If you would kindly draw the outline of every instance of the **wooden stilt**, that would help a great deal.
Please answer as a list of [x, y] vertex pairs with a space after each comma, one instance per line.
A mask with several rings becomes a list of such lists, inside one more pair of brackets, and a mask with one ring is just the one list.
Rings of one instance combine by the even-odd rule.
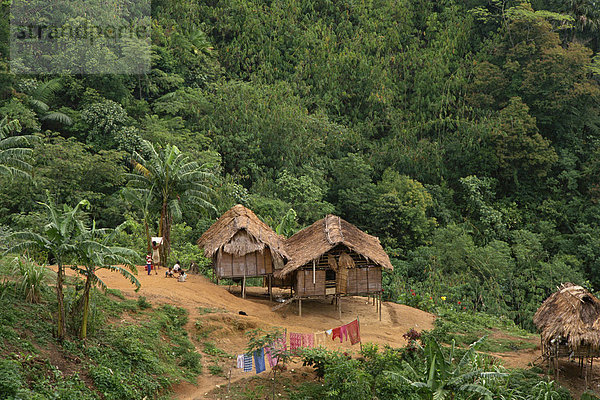
[[298, 314], [301, 318], [302, 314], [302, 300], [300, 297], [298, 300]]
[[244, 274], [242, 284], [242, 298], [245, 299], [246, 297], [246, 277]]
[[380, 293], [379, 295], [379, 321], [381, 321], [382, 317], [382, 297]]
[[342, 307], [341, 296], [338, 296], [338, 303], [339, 317], [340, 321], [342, 318]]
[[268, 278], [268, 286], [269, 298], [271, 302], [273, 301], [272, 290], [272, 275], [269, 275]]
[[362, 353], [362, 337], [360, 335], [360, 322], [359, 317], [357, 314], [358, 331], [359, 338], [360, 350]]

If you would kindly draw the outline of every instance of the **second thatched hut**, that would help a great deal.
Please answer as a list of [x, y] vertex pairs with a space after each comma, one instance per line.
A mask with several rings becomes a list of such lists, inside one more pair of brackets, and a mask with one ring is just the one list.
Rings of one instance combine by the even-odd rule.
[[257, 217], [252, 211], [241, 205], [236, 205], [222, 215], [200, 238], [197, 243], [199, 247], [204, 249], [205, 256], [212, 259], [214, 271], [217, 279], [229, 278], [242, 280], [242, 294], [245, 298], [245, 282], [247, 277], [266, 277], [269, 283], [269, 293], [271, 293], [271, 279], [274, 271], [283, 268], [284, 261], [289, 258], [285, 249], [284, 238], [276, 233], [266, 224]]
[[588, 291], [582, 287], [571, 283], [564, 283], [544, 301], [533, 317], [533, 321], [541, 335], [541, 341], [542, 355], [546, 360], [554, 362], [554, 371], [557, 376], [559, 370], [558, 359], [561, 357], [578, 358], [582, 374], [584, 367], [584, 360], [587, 367], [585, 373], [586, 381], [591, 372], [594, 358], [600, 356], [600, 301]]
[[328, 215], [327, 216], [295, 234], [286, 241], [286, 248], [290, 258], [283, 269], [275, 272], [274, 277], [280, 279], [291, 279], [294, 295], [299, 302], [299, 311], [301, 315], [301, 302], [303, 298], [335, 296], [340, 306], [340, 297], [346, 295], [371, 295], [379, 299], [379, 308], [382, 289], [382, 268], [393, 270], [388, 256], [383, 249], [378, 238], [367, 234], [338, 216]]

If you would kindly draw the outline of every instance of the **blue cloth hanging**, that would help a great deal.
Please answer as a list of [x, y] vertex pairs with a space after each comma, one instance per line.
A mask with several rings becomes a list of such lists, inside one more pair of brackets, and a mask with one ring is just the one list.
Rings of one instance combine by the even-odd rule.
[[254, 352], [254, 361], [256, 372], [257, 374], [261, 372], [265, 371], [264, 349], [265, 348], [261, 348], [261, 349]]
[[243, 367], [244, 372], [251, 372], [252, 370], [252, 356], [249, 354], [244, 354]]

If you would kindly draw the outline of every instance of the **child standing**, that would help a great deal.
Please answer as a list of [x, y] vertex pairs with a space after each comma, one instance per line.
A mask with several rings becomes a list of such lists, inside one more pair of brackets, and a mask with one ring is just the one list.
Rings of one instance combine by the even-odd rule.
[[146, 268], [148, 272], [148, 276], [149, 275], [151, 274], [152, 266], [152, 256], [149, 252], [146, 257]]

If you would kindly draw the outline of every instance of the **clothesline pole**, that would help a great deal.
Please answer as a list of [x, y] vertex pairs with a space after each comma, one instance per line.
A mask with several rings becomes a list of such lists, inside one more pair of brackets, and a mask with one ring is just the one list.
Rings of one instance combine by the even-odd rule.
[[358, 314], [357, 316], [358, 332], [359, 338], [360, 350], [362, 354], [362, 339], [360, 331], [360, 322]]

